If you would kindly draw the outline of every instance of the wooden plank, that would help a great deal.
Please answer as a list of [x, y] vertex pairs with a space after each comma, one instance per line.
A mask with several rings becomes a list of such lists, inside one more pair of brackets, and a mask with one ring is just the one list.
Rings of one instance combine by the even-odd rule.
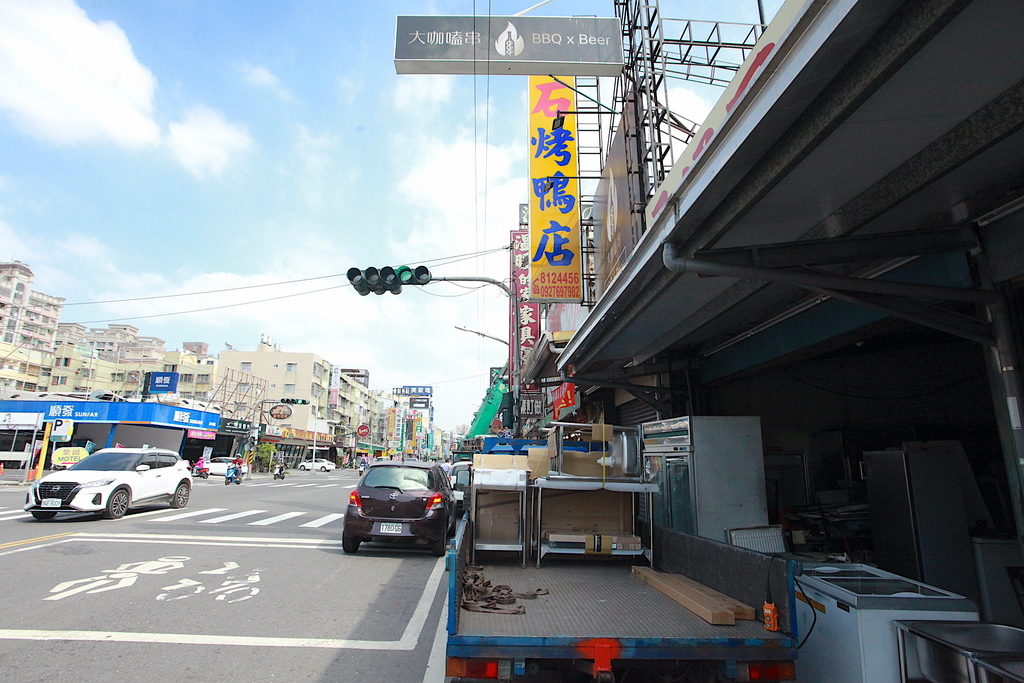
[[716, 601], [734, 613], [736, 620], [756, 620], [754, 608], [681, 574], [660, 574], [665, 578], [686, 586]]
[[734, 625], [736, 620], [733, 612], [718, 602], [676, 581], [670, 579], [647, 567], [633, 566], [633, 574], [646, 583], [664, 594], [709, 623], [719, 625]]

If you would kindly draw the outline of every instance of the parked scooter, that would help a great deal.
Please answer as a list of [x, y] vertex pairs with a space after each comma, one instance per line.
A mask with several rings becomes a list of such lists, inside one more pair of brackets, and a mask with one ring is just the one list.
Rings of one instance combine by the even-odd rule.
[[232, 483], [241, 484], [242, 476], [241, 468], [230, 464], [226, 471], [225, 478], [225, 485]]
[[274, 470], [274, 480], [279, 479], [283, 480], [285, 477], [285, 467], [282, 463], [278, 463]]

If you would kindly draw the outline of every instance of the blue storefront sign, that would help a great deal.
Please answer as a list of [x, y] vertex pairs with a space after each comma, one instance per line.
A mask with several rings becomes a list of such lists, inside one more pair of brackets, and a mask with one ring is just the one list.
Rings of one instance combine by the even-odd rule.
[[56, 419], [70, 419], [77, 423], [122, 423], [210, 430], [217, 431], [221, 415], [182, 407], [153, 403], [83, 401], [52, 402], [40, 401], [16, 401], [0, 401], [0, 412], [42, 413], [44, 422], [51, 422]]
[[149, 393], [172, 393], [176, 391], [179, 377], [179, 373], [175, 372], [150, 372]]

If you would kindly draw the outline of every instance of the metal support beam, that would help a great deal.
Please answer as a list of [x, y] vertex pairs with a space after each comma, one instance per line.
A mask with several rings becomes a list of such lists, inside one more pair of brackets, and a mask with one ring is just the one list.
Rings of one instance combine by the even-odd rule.
[[869, 294], [854, 295], [840, 291], [822, 289], [817, 291], [830, 297], [883, 312], [889, 315], [990, 347], [995, 346], [992, 325], [988, 322], [929, 305], [916, 301], [892, 296], [886, 297]]
[[824, 289], [938, 300], [943, 300], [982, 304], [992, 304], [1000, 299], [998, 294], [990, 290], [967, 289], [851, 277], [813, 271], [800, 271], [732, 265], [679, 257], [677, 246], [667, 242], [663, 248], [663, 262], [667, 269], [677, 274], [690, 273], [707, 276], [720, 276], [785, 283], [813, 290]]
[[694, 253], [694, 259], [718, 263], [767, 268], [809, 265], [843, 264], [960, 251], [971, 251], [980, 248], [980, 239], [972, 227], [960, 227], [951, 229], [932, 231], [917, 230], [857, 236], [807, 240], [722, 249], [701, 249]]
[[663, 415], [668, 415], [672, 412], [669, 404], [654, 397], [652, 393], [659, 391], [666, 392], [670, 390], [620, 382], [612, 382], [598, 378], [593, 378], [577, 376], [570, 376], [563, 370], [560, 375], [564, 382], [577, 384], [583, 386], [596, 386], [604, 388], [619, 389], [626, 391]]

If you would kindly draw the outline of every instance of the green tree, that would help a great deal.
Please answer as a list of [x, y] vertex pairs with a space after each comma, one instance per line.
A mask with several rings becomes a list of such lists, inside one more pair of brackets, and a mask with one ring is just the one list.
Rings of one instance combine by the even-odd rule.
[[270, 465], [276, 454], [276, 445], [269, 443], [259, 443], [254, 452], [254, 459], [259, 471], [266, 472], [270, 470]]

